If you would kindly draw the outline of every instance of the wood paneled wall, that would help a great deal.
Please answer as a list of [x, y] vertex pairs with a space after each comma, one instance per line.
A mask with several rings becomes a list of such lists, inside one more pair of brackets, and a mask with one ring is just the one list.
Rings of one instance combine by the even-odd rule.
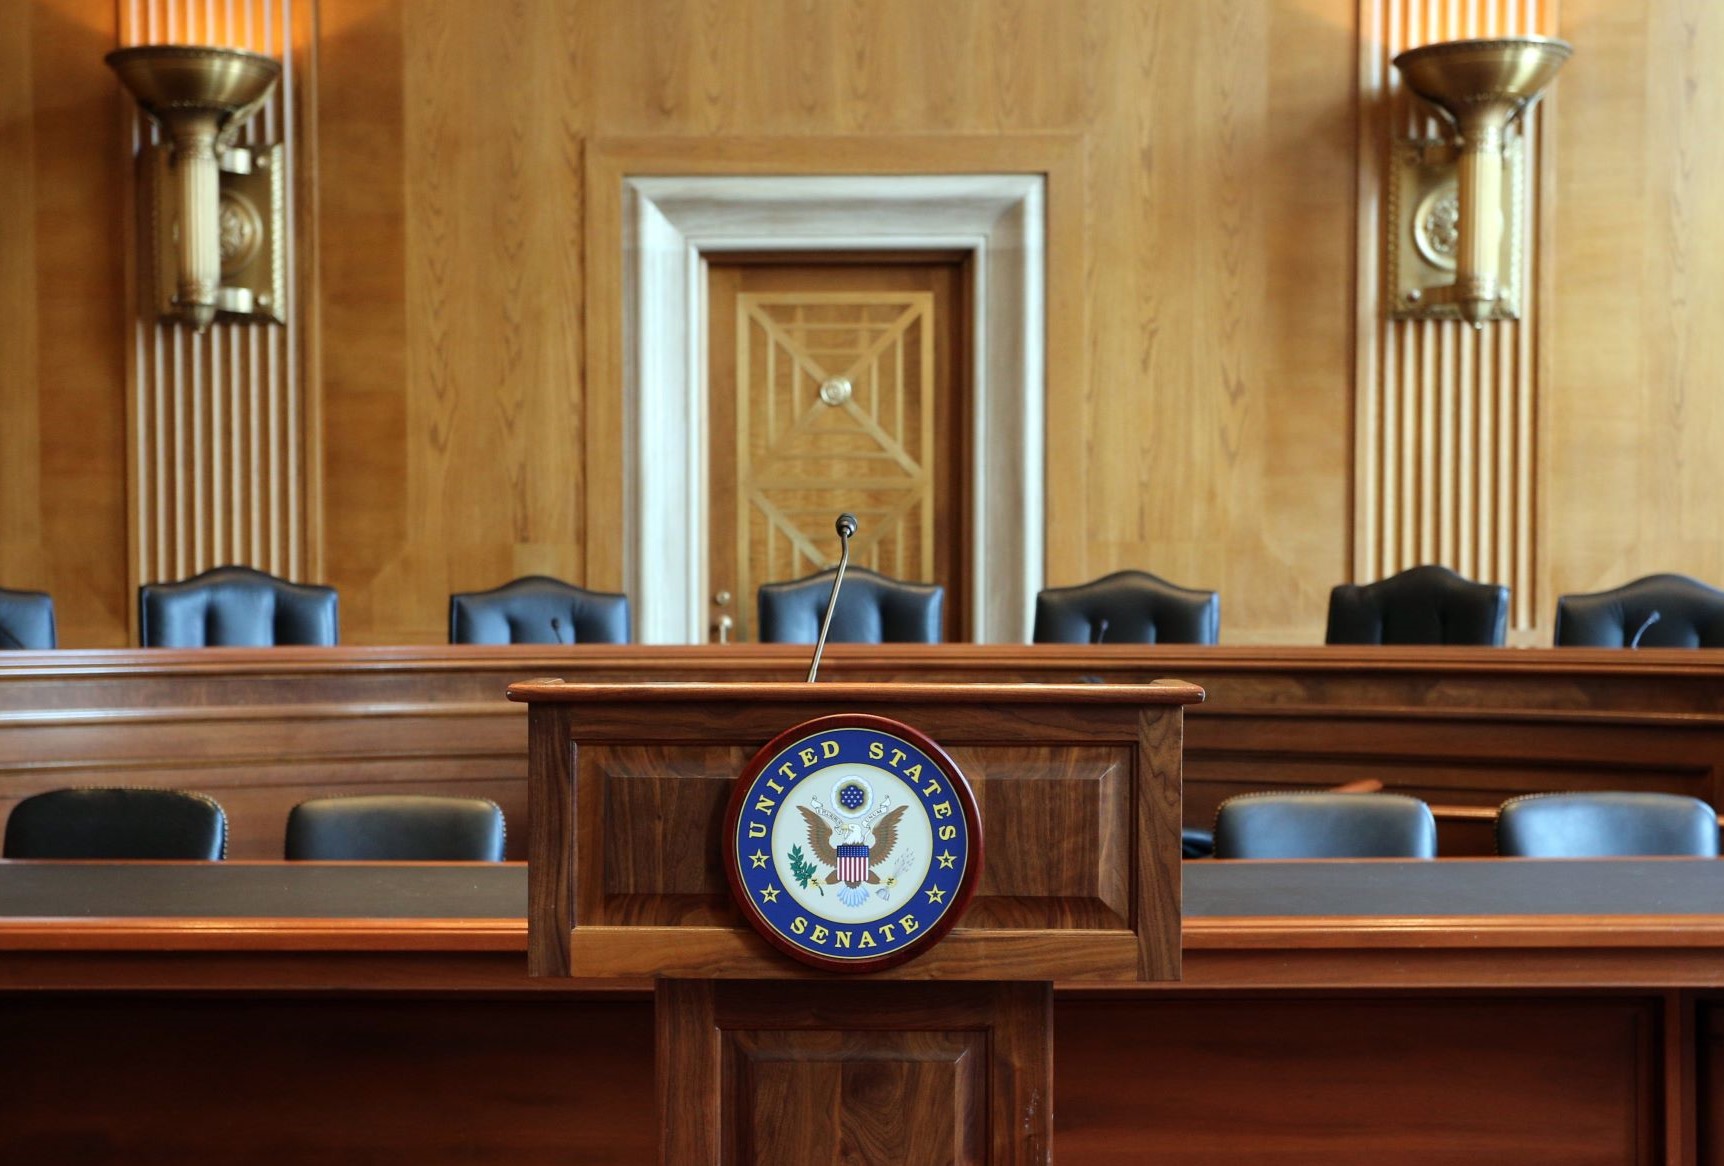
[[[1081, 353], [1049, 370], [1047, 582], [1062, 585], [1129, 565], [1223, 592], [1227, 642], [1317, 641], [1330, 585], [1434, 553], [1484, 576], [1514, 569], [1523, 639], [1546, 640], [1555, 595], [1670, 568], [1724, 583], [1711, 454], [1723, 441], [1724, 157], [1709, 146], [1724, 134], [1724, 11], [1709, 0], [1564, 0], [1555, 31], [1577, 45], [1548, 112], [1546, 375], [1525, 398], [1528, 343], [1512, 330], [1428, 341], [1404, 385], [1361, 360], [1384, 330], [1361, 296], [1361, 124], [1382, 109], [1358, 80], [1366, 15], [1391, 0], [831, 0], [650, 0], [573, 5], [565, 0], [292, 0], [315, 26], [316, 157], [304, 159], [319, 232], [301, 276], [315, 281], [305, 408], [323, 413], [308, 429], [304, 560], [341, 590], [347, 642], [431, 642], [444, 638], [447, 594], [536, 570], [611, 586], [613, 566], [592, 556], [588, 516], [612, 504], [623, 453], [589, 441], [593, 419], [614, 415], [616, 385], [586, 382], [588, 298], [620, 293], [588, 282], [584, 157], [594, 141], [787, 139], [816, 152], [859, 137], [877, 148], [916, 137], [1070, 135], [1083, 142], [1081, 292], [1057, 304], [1084, 337]], [[129, 614], [127, 474], [123, 161], [130, 108], [101, 62], [133, 0], [37, 0], [0, 6], [0, 230], [0, 584], [54, 590], [66, 644], [122, 644]], [[1356, 491], [1358, 399], [1430, 388], [1456, 442], [1511, 390], [1511, 422], [1431, 490], [1440, 505], [1387, 535]], [[1496, 15], [1548, 30], [1550, 0], [1392, 0], [1468, 31]], [[1412, 445], [1379, 442], [1379, 472], [1424, 480], [1426, 428]]]
[[125, 644], [131, 603], [127, 588], [126, 434], [123, 204], [117, 196], [128, 180], [122, 135], [122, 97], [101, 56], [114, 47], [114, 0], [39, 0], [0, 5], [0, 586], [48, 590], [56, 599], [61, 644], [74, 647]]
[[1327, 589], [1349, 571], [1350, 371], [1354, 25], [1350, 0], [928, 3], [918, 0], [810, 4], [699, 0], [581, 6], [547, 0], [489, 7], [458, 0], [321, 0], [320, 102], [329, 581], [342, 588], [346, 640], [432, 640], [444, 632], [444, 596], [531, 568], [615, 586], [608, 564], [589, 562], [581, 507], [621, 488], [621, 449], [580, 460], [586, 424], [615, 412], [616, 384], [582, 383], [584, 299], [620, 289], [584, 285], [582, 144], [624, 138], [791, 139], [804, 153], [911, 136], [1082, 135], [1084, 264], [1080, 294], [1054, 308], [1075, 317], [1084, 343], [1075, 360], [1049, 370], [1048, 582], [1061, 585], [1130, 565], [1225, 591], [1228, 640], [1307, 639], [1320, 635]]
[[1562, 33], [1576, 45], [1556, 117], [1548, 124], [1557, 144], [1550, 381], [1543, 401], [1545, 565], [1549, 595], [1606, 588], [1648, 572], [1681, 571], [1724, 587], [1724, 511], [1720, 510], [1719, 451], [1724, 449], [1724, 147], [1724, 7], [1713, 0], [1563, 0]]
[[[130, 452], [131, 542], [130, 585], [181, 579], [214, 566], [242, 563], [292, 579], [315, 577], [319, 563], [308, 466], [316, 467], [316, 424], [308, 434], [301, 368], [307, 321], [300, 277], [315, 273], [298, 261], [287, 285], [286, 325], [219, 321], [201, 335], [184, 324], [160, 321], [151, 302], [133, 288], [127, 372]], [[269, 100], [239, 132], [237, 145], [283, 145], [289, 198], [287, 255], [298, 254], [297, 234], [310, 217], [298, 176], [302, 148], [301, 101], [310, 73], [304, 61], [311, 37], [313, 0], [119, 0], [119, 44], [209, 44], [257, 51], [282, 61], [282, 75]], [[163, 139], [162, 131], [132, 105], [130, 152]], [[127, 253], [138, 246], [135, 229], [127, 231]]]

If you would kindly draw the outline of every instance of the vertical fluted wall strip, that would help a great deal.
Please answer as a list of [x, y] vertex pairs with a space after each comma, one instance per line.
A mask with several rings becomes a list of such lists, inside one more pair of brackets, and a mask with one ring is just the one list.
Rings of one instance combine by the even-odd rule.
[[1512, 626], [1531, 628], [1537, 611], [1536, 452], [1539, 304], [1537, 281], [1539, 151], [1544, 148], [1537, 109], [1525, 128], [1527, 231], [1517, 283], [1522, 307], [1521, 320], [1489, 325], [1480, 333], [1456, 321], [1395, 321], [1388, 317], [1382, 258], [1386, 231], [1395, 227], [1385, 219], [1391, 137], [1437, 137], [1440, 128], [1404, 90], [1391, 59], [1402, 50], [1441, 40], [1504, 35], [1557, 35], [1557, 0], [1360, 0], [1360, 204], [1353, 568], [1356, 581], [1372, 581], [1424, 562], [1443, 563], [1470, 577], [1505, 583], [1513, 589]]
[[[135, 251], [128, 259], [135, 311], [128, 367], [133, 584], [180, 577], [226, 563], [246, 564], [293, 578], [303, 578], [308, 566], [304, 407], [299, 357], [298, 280], [289, 275], [286, 326], [218, 321], [201, 337], [184, 325], [158, 323]], [[286, 144], [286, 189], [293, 191], [297, 148], [294, 106], [299, 76], [294, 33], [295, 9], [316, 0], [118, 0], [120, 44], [189, 43], [245, 48], [282, 59], [283, 77], [269, 104], [240, 133], [240, 143], [253, 146], [278, 142]], [[132, 151], [161, 139], [159, 131], [138, 114], [131, 135]], [[295, 214], [290, 213], [283, 254], [294, 255]]]

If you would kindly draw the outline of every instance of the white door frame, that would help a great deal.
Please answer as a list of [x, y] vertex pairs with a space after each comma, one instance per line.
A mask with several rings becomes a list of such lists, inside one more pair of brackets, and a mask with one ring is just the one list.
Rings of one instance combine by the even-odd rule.
[[708, 640], [710, 582], [707, 577], [707, 268], [710, 256], [737, 251], [963, 250], [972, 256], [974, 277], [971, 607], [977, 642], [1028, 641], [1032, 602], [1044, 579], [1045, 178], [1038, 174], [875, 176], [647, 176], [625, 178], [623, 206], [625, 457], [626, 589], [634, 600], [637, 640], [646, 643], [699, 643]]

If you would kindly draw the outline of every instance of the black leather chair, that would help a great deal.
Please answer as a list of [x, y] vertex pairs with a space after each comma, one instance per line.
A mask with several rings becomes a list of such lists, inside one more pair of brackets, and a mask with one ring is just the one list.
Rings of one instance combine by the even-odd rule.
[[56, 647], [56, 636], [53, 601], [50, 595], [42, 592], [0, 589], [0, 650], [44, 650]]
[[1184, 588], [1142, 571], [1123, 570], [1078, 586], [1044, 589], [1037, 596], [1032, 640], [1037, 643], [1160, 643], [1215, 644], [1219, 634], [1219, 593]]
[[454, 594], [449, 598], [450, 644], [482, 644], [629, 643], [629, 608], [627, 595], [591, 591], [545, 576], [521, 577], [492, 590]]
[[1219, 859], [1284, 859], [1381, 857], [1427, 859], [1436, 857], [1436, 825], [1429, 807], [1417, 798], [1385, 793], [1279, 792], [1242, 795], [1225, 800], [1218, 808], [1214, 833], [1214, 856]]
[[315, 799], [298, 804], [289, 814], [284, 855], [290, 860], [366, 861], [502, 861], [505, 850], [505, 822], [501, 809], [488, 799], [407, 795], [381, 795]]
[[1510, 799], [1499, 808], [1496, 826], [1497, 852], [1505, 857], [1574, 858], [1634, 856], [1684, 856], [1714, 858], [1720, 854], [1718, 817], [1711, 806], [1698, 799], [1679, 795], [1639, 792], [1582, 792], [1529, 795]]
[[1557, 601], [1554, 642], [1558, 646], [1605, 647], [1724, 647], [1724, 592], [1688, 577], [1675, 574], [1658, 574], [1638, 579], [1613, 590], [1595, 593], [1563, 595]]
[[[942, 638], [943, 586], [899, 581], [862, 567], [848, 568], [827, 639], [834, 643], [939, 643]], [[759, 639], [763, 642], [812, 644], [817, 640], [834, 573], [828, 570], [793, 581], [763, 584], [758, 591]]]
[[1427, 565], [1411, 568], [1385, 580], [1366, 585], [1342, 584], [1331, 591], [1325, 643], [1333, 644], [1501, 646], [1505, 641], [1509, 600], [1508, 587], [1474, 582], [1443, 566]]
[[179, 582], [147, 584], [140, 587], [140, 637], [144, 647], [183, 648], [217, 646], [335, 645], [338, 637], [337, 594], [334, 588], [293, 583], [248, 567], [224, 565]]
[[83, 788], [55, 790], [26, 797], [15, 805], [7, 822], [1, 853], [8, 859], [60, 859], [219, 860], [225, 856], [227, 833], [226, 817], [219, 804], [205, 795], [187, 791], [141, 788]]

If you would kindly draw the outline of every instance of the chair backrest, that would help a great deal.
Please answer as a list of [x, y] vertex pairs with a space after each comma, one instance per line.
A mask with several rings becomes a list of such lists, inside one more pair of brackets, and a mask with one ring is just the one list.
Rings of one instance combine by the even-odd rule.
[[289, 813], [284, 854], [290, 860], [363, 861], [502, 861], [505, 851], [505, 822], [501, 809], [488, 799], [407, 795], [379, 795], [316, 799], [300, 803]]
[[1724, 647], [1724, 592], [1688, 577], [1675, 574], [1658, 574], [1638, 579], [1610, 591], [1564, 595], [1558, 598], [1555, 625], [1556, 646], [1611, 647]]
[[7, 821], [1, 853], [8, 859], [84, 859], [219, 860], [225, 856], [227, 833], [226, 817], [218, 803], [203, 794], [180, 790], [136, 788], [83, 788], [50, 791], [26, 797], [15, 805]]
[[450, 644], [483, 644], [628, 643], [630, 637], [628, 596], [592, 591], [545, 576], [527, 576], [487, 591], [451, 594], [449, 603]]
[[1219, 859], [1393, 858], [1428, 859], [1436, 857], [1436, 825], [1429, 807], [1419, 799], [1401, 795], [1378, 793], [1281, 792], [1243, 795], [1224, 800], [1217, 812], [1214, 834], [1214, 856]]
[[1331, 591], [1325, 642], [1329, 644], [1436, 645], [1501, 646], [1505, 641], [1509, 601], [1508, 587], [1471, 581], [1443, 566], [1426, 565], [1408, 569], [1382, 581], [1366, 585], [1342, 584]]
[[53, 601], [50, 595], [42, 592], [0, 589], [0, 650], [49, 650], [56, 646], [56, 636]]
[[1215, 644], [1219, 633], [1219, 594], [1214, 591], [1187, 589], [1141, 571], [1125, 569], [1081, 585], [1040, 590], [1036, 602], [1033, 636], [1034, 643], [1164, 643]]
[[140, 638], [144, 647], [184, 648], [214, 646], [334, 645], [337, 641], [337, 595], [334, 588], [293, 583], [248, 567], [224, 565], [179, 582], [147, 584], [140, 587]]
[[[832, 643], [939, 643], [942, 638], [943, 586], [899, 581], [862, 567], [848, 568], [828, 637]], [[759, 639], [764, 642], [813, 644], [817, 639], [834, 572], [829, 570], [793, 581], [762, 584], [758, 592]]]
[[1712, 807], [1699, 799], [1678, 795], [1641, 792], [1576, 792], [1532, 795], [1510, 799], [1499, 808], [1496, 826], [1498, 854], [1509, 857], [1580, 858], [1630, 856], [1719, 856], [1719, 821]]

